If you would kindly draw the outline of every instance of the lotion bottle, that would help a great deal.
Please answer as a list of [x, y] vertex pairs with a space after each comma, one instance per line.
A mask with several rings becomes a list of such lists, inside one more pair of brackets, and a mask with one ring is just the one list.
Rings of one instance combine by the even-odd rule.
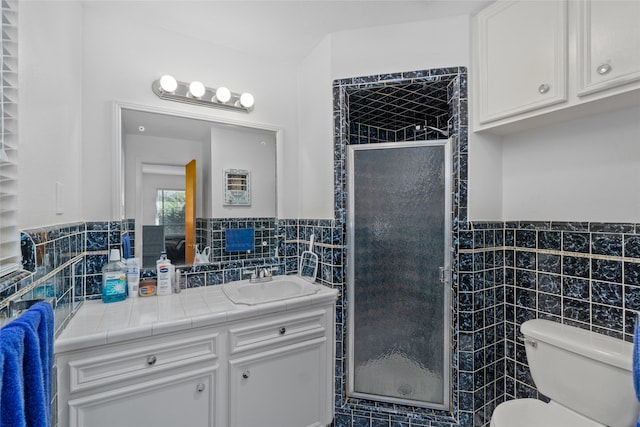
[[162, 250], [160, 257], [156, 262], [157, 280], [157, 292], [156, 292], [158, 296], [164, 296], [172, 294], [172, 274], [173, 267], [171, 263], [167, 258], [166, 252]]
[[139, 288], [140, 274], [139, 264], [140, 258], [129, 258], [126, 263], [127, 267], [127, 279], [128, 295], [131, 297], [138, 297]]

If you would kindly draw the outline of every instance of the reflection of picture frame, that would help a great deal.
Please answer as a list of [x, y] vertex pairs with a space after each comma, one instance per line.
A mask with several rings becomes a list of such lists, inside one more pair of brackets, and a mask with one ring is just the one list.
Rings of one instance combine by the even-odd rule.
[[245, 206], [251, 206], [251, 184], [250, 173], [248, 170], [236, 169], [224, 169], [224, 205]]

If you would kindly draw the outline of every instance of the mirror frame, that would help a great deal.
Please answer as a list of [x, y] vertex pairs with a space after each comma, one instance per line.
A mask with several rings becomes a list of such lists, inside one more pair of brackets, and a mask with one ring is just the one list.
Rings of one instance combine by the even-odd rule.
[[[124, 160], [124, 150], [122, 134], [122, 118], [123, 110], [131, 110], [205, 121], [214, 124], [231, 125], [253, 129], [274, 132], [276, 139], [276, 217], [282, 212], [283, 174], [277, 172], [283, 165], [284, 156], [283, 149], [283, 128], [276, 126], [262, 123], [242, 121], [230, 118], [196, 113], [118, 101], [114, 101], [112, 105], [112, 145], [111, 149], [112, 157], [111, 198], [112, 202], [111, 217], [121, 221], [125, 218]], [[135, 238], [135, 256], [141, 256], [142, 244], [142, 238]], [[136, 233], [143, 229], [136, 222]]]

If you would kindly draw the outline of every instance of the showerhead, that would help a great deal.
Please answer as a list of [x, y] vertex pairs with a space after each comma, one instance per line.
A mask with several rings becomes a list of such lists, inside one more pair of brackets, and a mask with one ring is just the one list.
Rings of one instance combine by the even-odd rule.
[[445, 129], [440, 129], [435, 127], [429, 126], [425, 124], [426, 125], [416, 125], [415, 127], [417, 131], [423, 130], [424, 131], [428, 130], [432, 130], [437, 132], [441, 134], [445, 137], [449, 137], [449, 131]]
[[441, 134], [445, 137], [447, 137], [449, 136], [449, 132], [450, 131], [437, 128], [430, 126], [425, 126], [425, 129], [430, 129], [435, 131]]

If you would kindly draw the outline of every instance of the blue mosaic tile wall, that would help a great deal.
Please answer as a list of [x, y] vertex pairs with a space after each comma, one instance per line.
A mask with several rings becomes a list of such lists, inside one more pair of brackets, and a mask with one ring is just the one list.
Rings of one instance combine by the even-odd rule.
[[[102, 268], [108, 261], [109, 250], [121, 248], [122, 235], [128, 234], [134, 240], [133, 223], [126, 220], [122, 222], [83, 222], [26, 230], [21, 233], [21, 241], [23, 260], [23, 271], [4, 278], [0, 282], [0, 319], [5, 318], [7, 301], [12, 298], [47, 297], [56, 296], [58, 300], [56, 311], [56, 321], [58, 331], [63, 326], [72, 311], [68, 308], [73, 301], [79, 302], [85, 299], [97, 299], [101, 297]], [[299, 255], [307, 248], [310, 234], [315, 233], [317, 242], [314, 249], [321, 256], [331, 260], [326, 251], [332, 246], [332, 221], [302, 221], [296, 220], [254, 219], [250, 225], [262, 224], [270, 229], [256, 239], [260, 247], [267, 246], [264, 250], [244, 259], [215, 262], [209, 264], [194, 266], [186, 271], [189, 287], [212, 285], [242, 279], [243, 270], [266, 266], [275, 267], [274, 274], [287, 274], [297, 272]], [[329, 275], [323, 282], [328, 283], [333, 272], [333, 266], [329, 260], [321, 266], [319, 275]], [[146, 270], [142, 276], [154, 276], [156, 271]], [[221, 230], [215, 228], [203, 230], [215, 234]], [[277, 249], [283, 256], [268, 256]], [[268, 245], [261, 245], [262, 240], [268, 240]]]
[[464, 368], [461, 355], [460, 382], [474, 382], [474, 426], [488, 425], [494, 407], [506, 399], [531, 397], [547, 400], [536, 389], [530, 374], [524, 346], [518, 339], [520, 326], [525, 320], [543, 318], [631, 341], [636, 313], [640, 308], [640, 225], [634, 224], [567, 222], [539, 222], [521, 221], [502, 223], [475, 222], [459, 233], [460, 269], [459, 287], [460, 348], [475, 349], [473, 360], [467, 360]]
[[[198, 218], [196, 222], [196, 242], [201, 250], [206, 247], [210, 247], [210, 260], [214, 262], [235, 261], [262, 258], [271, 258], [276, 256], [276, 249], [278, 245], [278, 240], [280, 236], [277, 232], [276, 225], [276, 218], [244, 218], [222, 219], [210, 219]], [[225, 252], [225, 230], [231, 228], [253, 228], [255, 237], [254, 244], [254, 250], [249, 253], [243, 252]]]
[[534, 318], [544, 318], [623, 339], [633, 342], [633, 331], [636, 313], [640, 308], [640, 224], [545, 222], [507, 222], [504, 229], [505, 313], [505, 390], [506, 398], [539, 397], [530, 375], [524, 354], [524, 346], [516, 338], [520, 326], [524, 321]]
[[23, 271], [4, 278], [0, 284], [0, 320], [6, 316], [6, 307], [10, 299], [56, 298], [57, 302], [55, 309], [55, 324], [56, 334], [60, 333], [75, 308], [74, 304], [75, 298], [73, 288], [83, 283], [84, 273], [83, 258], [86, 246], [85, 237], [85, 223], [73, 223], [30, 230], [21, 233], [21, 247], [23, 259]]

